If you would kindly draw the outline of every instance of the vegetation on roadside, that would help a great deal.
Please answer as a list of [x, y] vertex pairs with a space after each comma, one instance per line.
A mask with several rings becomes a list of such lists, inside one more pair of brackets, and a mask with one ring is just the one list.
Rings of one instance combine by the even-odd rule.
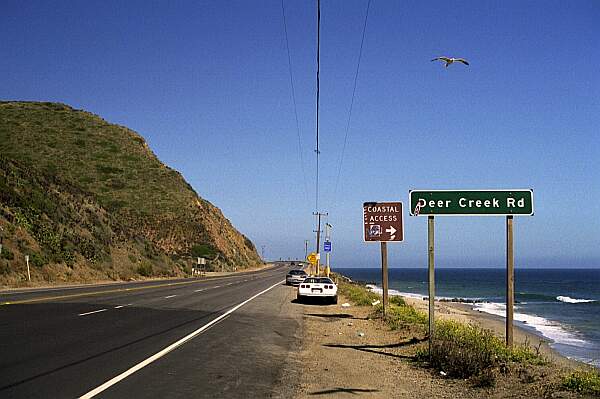
[[504, 342], [490, 330], [484, 329], [474, 324], [467, 324], [449, 320], [436, 320], [431, 353], [425, 348], [420, 350], [416, 356], [420, 359], [428, 362], [432, 367], [445, 373], [450, 377], [465, 378], [484, 375], [492, 369], [506, 369], [510, 363], [543, 364], [547, 361], [541, 356], [538, 349], [531, 348], [527, 345], [516, 345], [512, 348], [506, 346]]
[[587, 370], [583, 371], [576, 371], [564, 377], [562, 385], [564, 388], [581, 393], [594, 395], [600, 397], [600, 372], [596, 370]]
[[[449, 377], [466, 379], [472, 378], [476, 386], [487, 387], [494, 385], [499, 372], [507, 373], [513, 365], [545, 365], [547, 361], [540, 353], [540, 347], [533, 348], [528, 344], [516, 345], [512, 348], [507, 347], [504, 342], [491, 331], [474, 324], [467, 324], [451, 320], [436, 319], [436, 323], [431, 355], [427, 346], [422, 345], [417, 349], [415, 359], [421, 363], [434, 368]], [[405, 329], [418, 330], [425, 338], [428, 324], [428, 314], [407, 304], [401, 297], [391, 296], [385, 322], [394, 330]], [[371, 305], [382, 298], [365, 286], [340, 280], [339, 293], [357, 305]], [[569, 381], [570, 386], [582, 387], [580, 392], [593, 392], [593, 376], [576, 374]], [[381, 316], [383, 307], [379, 304], [374, 307], [374, 316]]]
[[372, 303], [382, 298], [377, 294], [363, 286], [345, 281], [342, 279], [338, 278], [338, 294], [342, 295], [346, 298], [351, 301], [356, 305], [361, 306], [372, 305]]

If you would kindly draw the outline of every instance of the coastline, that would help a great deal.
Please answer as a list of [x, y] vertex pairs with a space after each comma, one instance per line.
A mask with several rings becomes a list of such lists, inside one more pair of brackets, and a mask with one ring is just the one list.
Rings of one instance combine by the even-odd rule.
[[[437, 318], [454, 320], [465, 323], [474, 323], [486, 329], [492, 330], [497, 336], [501, 337], [505, 336], [506, 323], [503, 317], [475, 310], [474, 310], [470, 304], [455, 302], [448, 302], [435, 300], [435, 314]], [[575, 359], [568, 358], [550, 346], [550, 341], [538, 334], [523, 328], [515, 323], [513, 331], [514, 344], [528, 345], [534, 349], [539, 348], [540, 353], [549, 360], [561, 366], [570, 367], [594, 367], [590, 365]], [[408, 304], [428, 314], [428, 301], [411, 297], [400, 295]]]

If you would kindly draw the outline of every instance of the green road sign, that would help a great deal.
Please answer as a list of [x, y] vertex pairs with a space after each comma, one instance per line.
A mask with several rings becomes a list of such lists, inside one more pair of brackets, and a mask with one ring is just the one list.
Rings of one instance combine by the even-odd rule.
[[410, 216], [436, 215], [467, 215], [476, 216], [509, 215], [533, 215], [533, 189], [521, 189], [517, 190], [409, 190], [410, 206]]

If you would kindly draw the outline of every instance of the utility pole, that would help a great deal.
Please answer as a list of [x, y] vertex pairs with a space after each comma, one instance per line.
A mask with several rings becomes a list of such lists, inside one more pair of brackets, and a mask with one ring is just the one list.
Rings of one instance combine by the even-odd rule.
[[321, 216], [328, 216], [328, 213], [324, 213], [316, 212], [312, 214], [316, 216], [317, 216], [317, 221], [316, 240], [316, 253], [317, 255], [316, 272], [317, 277], [320, 273], [320, 245], [321, 223]]
[[262, 245], [261, 248], [261, 259], [264, 261], [265, 260], [264, 255], [265, 249], [265, 245]]
[[305, 252], [304, 261], [306, 261], [308, 254], [308, 246], [309, 240], [304, 240], [305, 244]]

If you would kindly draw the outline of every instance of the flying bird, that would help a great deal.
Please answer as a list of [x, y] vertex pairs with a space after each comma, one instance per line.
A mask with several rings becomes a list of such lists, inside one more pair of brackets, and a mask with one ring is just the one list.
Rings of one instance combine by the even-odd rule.
[[442, 57], [437, 57], [431, 60], [432, 62], [437, 60], [445, 62], [445, 66], [446, 68], [451, 64], [455, 62], [460, 62], [466, 65], [470, 65], [469, 64], [465, 59], [461, 58], [452, 58], [441, 56]]

